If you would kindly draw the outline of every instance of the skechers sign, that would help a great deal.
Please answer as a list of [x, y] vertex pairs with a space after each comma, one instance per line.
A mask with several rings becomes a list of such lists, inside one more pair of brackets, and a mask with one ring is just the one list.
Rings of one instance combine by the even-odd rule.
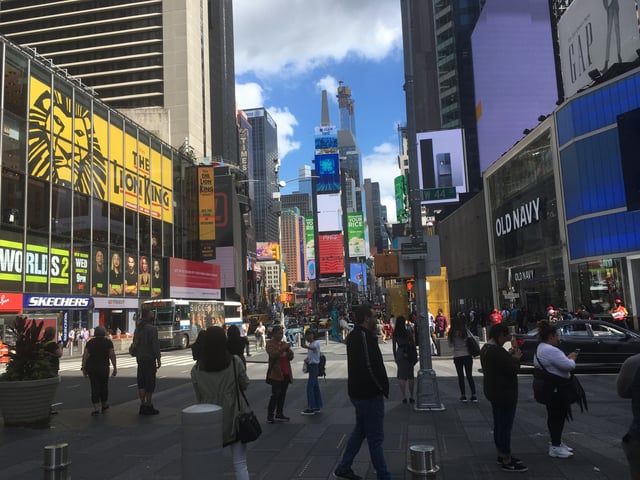
[[497, 237], [501, 237], [517, 230], [528, 226], [539, 221], [540, 221], [540, 199], [538, 196], [536, 199], [523, 204], [513, 209], [512, 211], [497, 218], [495, 222], [495, 230]]
[[91, 297], [77, 296], [66, 296], [44, 295], [31, 295], [25, 294], [23, 297], [23, 309], [88, 309], [90, 305]]

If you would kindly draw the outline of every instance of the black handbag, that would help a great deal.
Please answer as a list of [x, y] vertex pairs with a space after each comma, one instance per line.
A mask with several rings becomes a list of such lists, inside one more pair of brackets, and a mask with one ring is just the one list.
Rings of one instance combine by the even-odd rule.
[[558, 376], [547, 371], [539, 360], [538, 361], [540, 368], [534, 368], [534, 379], [533, 383], [534, 397], [537, 402], [547, 405], [551, 402], [555, 392], [569, 405], [576, 403], [580, 406], [581, 412], [588, 411], [588, 405], [585, 391], [577, 377], [572, 372], [569, 379]]
[[250, 406], [243, 390], [239, 389], [235, 365], [235, 359], [234, 357], [233, 362], [234, 373], [236, 385], [236, 395], [238, 408], [240, 412], [237, 418], [237, 435], [239, 440], [243, 443], [248, 443], [257, 440], [262, 433], [262, 429], [256, 416], [252, 410], [242, 411], [240, 404], [240, 393], [249, 408]]
[[466, 345], [469, 352], [472, 357], [476, 357], [480, 355], [480, 346], [478, 341], [469, 330], [467, 330]]

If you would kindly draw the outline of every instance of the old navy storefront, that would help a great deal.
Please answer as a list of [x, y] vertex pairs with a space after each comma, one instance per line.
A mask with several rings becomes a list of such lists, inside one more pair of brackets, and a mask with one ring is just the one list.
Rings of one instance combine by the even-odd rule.
[[501, 308], [516, 308], [527, 314], [530, 322], [544, 317], [547, 306], [566, 307], [567, 301], [565, 293], [567, 289], [562, 247], [562, 229], [559, 221], [561, 217], [556, 196], [556, 180], [552, 150], [552, 123], [550, 119], [538, 127], [533, 133], [485, 171], [485, 201], [488, 206], [488, 227], [494, 291], [494, 306]]
[[131, 331], [135, 312], [143, 300], [163, 297], [166, 291], [168, 259], [174, 255], [174, 220], [173, 165], [180, 162], [179, 152], [96, 99], [78, 83], [53, 71], [34, 56], [0, 37], [0, 66], [3, 72], [2, 109], [0, 147], [0, 298], [24, 295], [20, 309], [0, 310], [2, 320], [22, 313], [59, 314], [58, 327], [78, 328], [104, 325], [113, 333]]

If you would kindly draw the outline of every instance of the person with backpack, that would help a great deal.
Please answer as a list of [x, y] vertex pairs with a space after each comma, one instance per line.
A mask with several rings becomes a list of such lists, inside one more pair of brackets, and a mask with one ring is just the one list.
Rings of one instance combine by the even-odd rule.
[[321, 360], [321, 354], [320, 343], [316, 338], [316, 331], [310, 328], [305, 333], [305, 340], [302, 347], [307, 349], [307, 358], [304, 360], [308, 374], [307, 389], [307, 393], [308, 407], [300, 413], [303, 415], [314, 415], [321, 411], [323, 404], [318, 379]]

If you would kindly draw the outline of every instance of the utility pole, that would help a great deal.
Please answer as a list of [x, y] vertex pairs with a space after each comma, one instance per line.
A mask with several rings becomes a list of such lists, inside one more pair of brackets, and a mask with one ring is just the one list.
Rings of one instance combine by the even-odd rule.
[[416, 309], [417, 313], [418, 343], [420, 355], [420, 367], [417, 380], [417, 401], [415, 405], [416, 410], [431, 411], [441, 411], [446, 409], [440, 401], [435, 372], [432, 367], [432, 357], [428, 316], [426, 282], [426, 259], [427, 253], [422, 226], [421, 211], [421, 203], [422, 195], [419, 187], [414, 94], [413, 50], [412, 45], [412, 13], [411, 0], [401, 0], [401, 5], [404, 55], [405, 84], [404, 86], [406, 101], [408, 155], [409, 159], [409, 198], [411, 214], [411, 221], [412, 239], [411, 246], [405, 249], [407, 258], [416, 257], [413, 261], [414, 269]]

